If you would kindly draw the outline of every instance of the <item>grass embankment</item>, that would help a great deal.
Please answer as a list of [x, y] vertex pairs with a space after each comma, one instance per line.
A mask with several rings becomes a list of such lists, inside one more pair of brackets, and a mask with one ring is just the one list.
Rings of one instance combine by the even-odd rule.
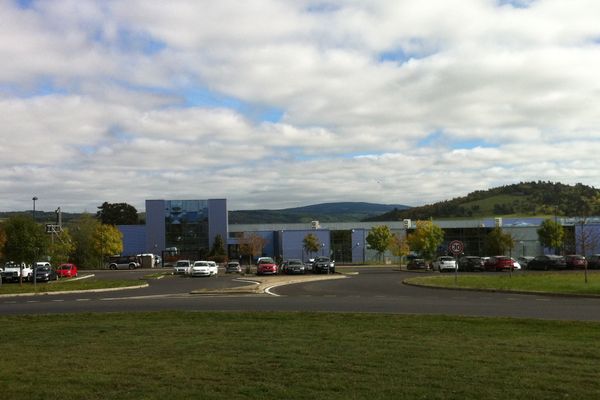
[[0, 387], [5, 399], [191, 399], [445, 399], [600, 399], [600, 323], [425, 316], [286, 313], [219, 313], [163, 312], [159, 313], [55, 315], [49, 316], [0, 316], [2, 336], [16, 340], [3, 348]]
[[523, 272], [513, 273], [512, 277], [507, 273], [499, 273], [495, 275], [459, 274], [456, 284], [454, 274], [418, 277], [406, 279], [406, 283], [439, 287], [491, 290], [535, 292], [581, 295], [600, 295], [600, 271], [588, 271], [588, 284], [584, 280], [584, 273], [579, 271], [571, 273], [567, 272], [557, 273], [531, 273]]
[[0, 295], [8, 294], [45, 293], [68, 291], [89, 290], [100, 289], [121, 288], [141, 285], [145, 282], [138, 280], [97, 280], [93, 279], [71, 280], [63, 279], [63, 280], [40, 283], [34, 284], [30, 282], [25, 282], [21, 285], [18, 283], [3, 283], [0, 287]]

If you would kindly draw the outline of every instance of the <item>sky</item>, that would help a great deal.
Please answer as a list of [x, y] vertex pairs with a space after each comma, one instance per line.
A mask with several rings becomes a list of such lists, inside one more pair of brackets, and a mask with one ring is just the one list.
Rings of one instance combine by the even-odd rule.
[[419, 206], [506, 184], [537, 180], [600, 186], [600, 78], [600, 2], [596, 0], [371, 0], [367, 1], [255, 0], [139, 0], [117, 1], [55, 0], [0, 0], [0, 211], [31, 210], [33, 196], [38, 197], [36, 209], [94, 213], [103, 202], [127, 202], [143, 212], [145, 199], [194, 199], [227, 198], [229, 210], [286, 208], [326, 202], [353, 201]]

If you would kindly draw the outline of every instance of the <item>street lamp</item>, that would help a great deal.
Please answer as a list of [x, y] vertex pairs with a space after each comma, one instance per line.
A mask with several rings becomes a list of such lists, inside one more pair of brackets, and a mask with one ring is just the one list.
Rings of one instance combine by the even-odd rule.
[[35, 208], [36, 210], [35, 206], [36, 202], [38, 199], [39, 198], [35, 196], [32, 198], [33, 204], [33, 208], [32, 215], [35, 222]]

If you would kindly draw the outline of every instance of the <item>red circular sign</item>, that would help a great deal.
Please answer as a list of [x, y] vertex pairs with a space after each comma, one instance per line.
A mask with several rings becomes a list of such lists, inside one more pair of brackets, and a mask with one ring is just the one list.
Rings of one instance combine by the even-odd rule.
[[449, 244], [448, 248], [450, 252], [456, 256], [462, 254], [464, 250], [464, 245], [461, 241], [457, 240], [452, 240]]

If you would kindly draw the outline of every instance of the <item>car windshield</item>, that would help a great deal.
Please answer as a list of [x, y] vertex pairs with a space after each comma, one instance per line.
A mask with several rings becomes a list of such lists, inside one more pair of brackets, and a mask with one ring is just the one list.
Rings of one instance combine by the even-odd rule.
[[317, 262], [325, 262], [329, 261], [329, 258], [327, 257], [319, 257], [314, 260]]
[[189, 262], [185, 261], [179, 261], [181, 262], [177, 262], [177, 266], [188, 266], [189, 264]]
[[452, 261], [455, 260], [451, 257], [440, 257], [439, 260], [442, 261]]
[[303, 265], [303, 263], [299, 260], [290, 260], [288, 263], [288, 265]]
[[66, 265], [63, 265], [59, 266], [59, 269], [64, 270], [70, 270], [71, 268], [71, 266]]
[[268, 258], [264, 258], [259, 261], [259, 264], [272, 264], [275, 262], [272, 259]]
[[42, 267], [37, 267], [37, 271], [44, 272], [46, 272], [50, 270], [50, 268], [46, 266], [40, 266]]

